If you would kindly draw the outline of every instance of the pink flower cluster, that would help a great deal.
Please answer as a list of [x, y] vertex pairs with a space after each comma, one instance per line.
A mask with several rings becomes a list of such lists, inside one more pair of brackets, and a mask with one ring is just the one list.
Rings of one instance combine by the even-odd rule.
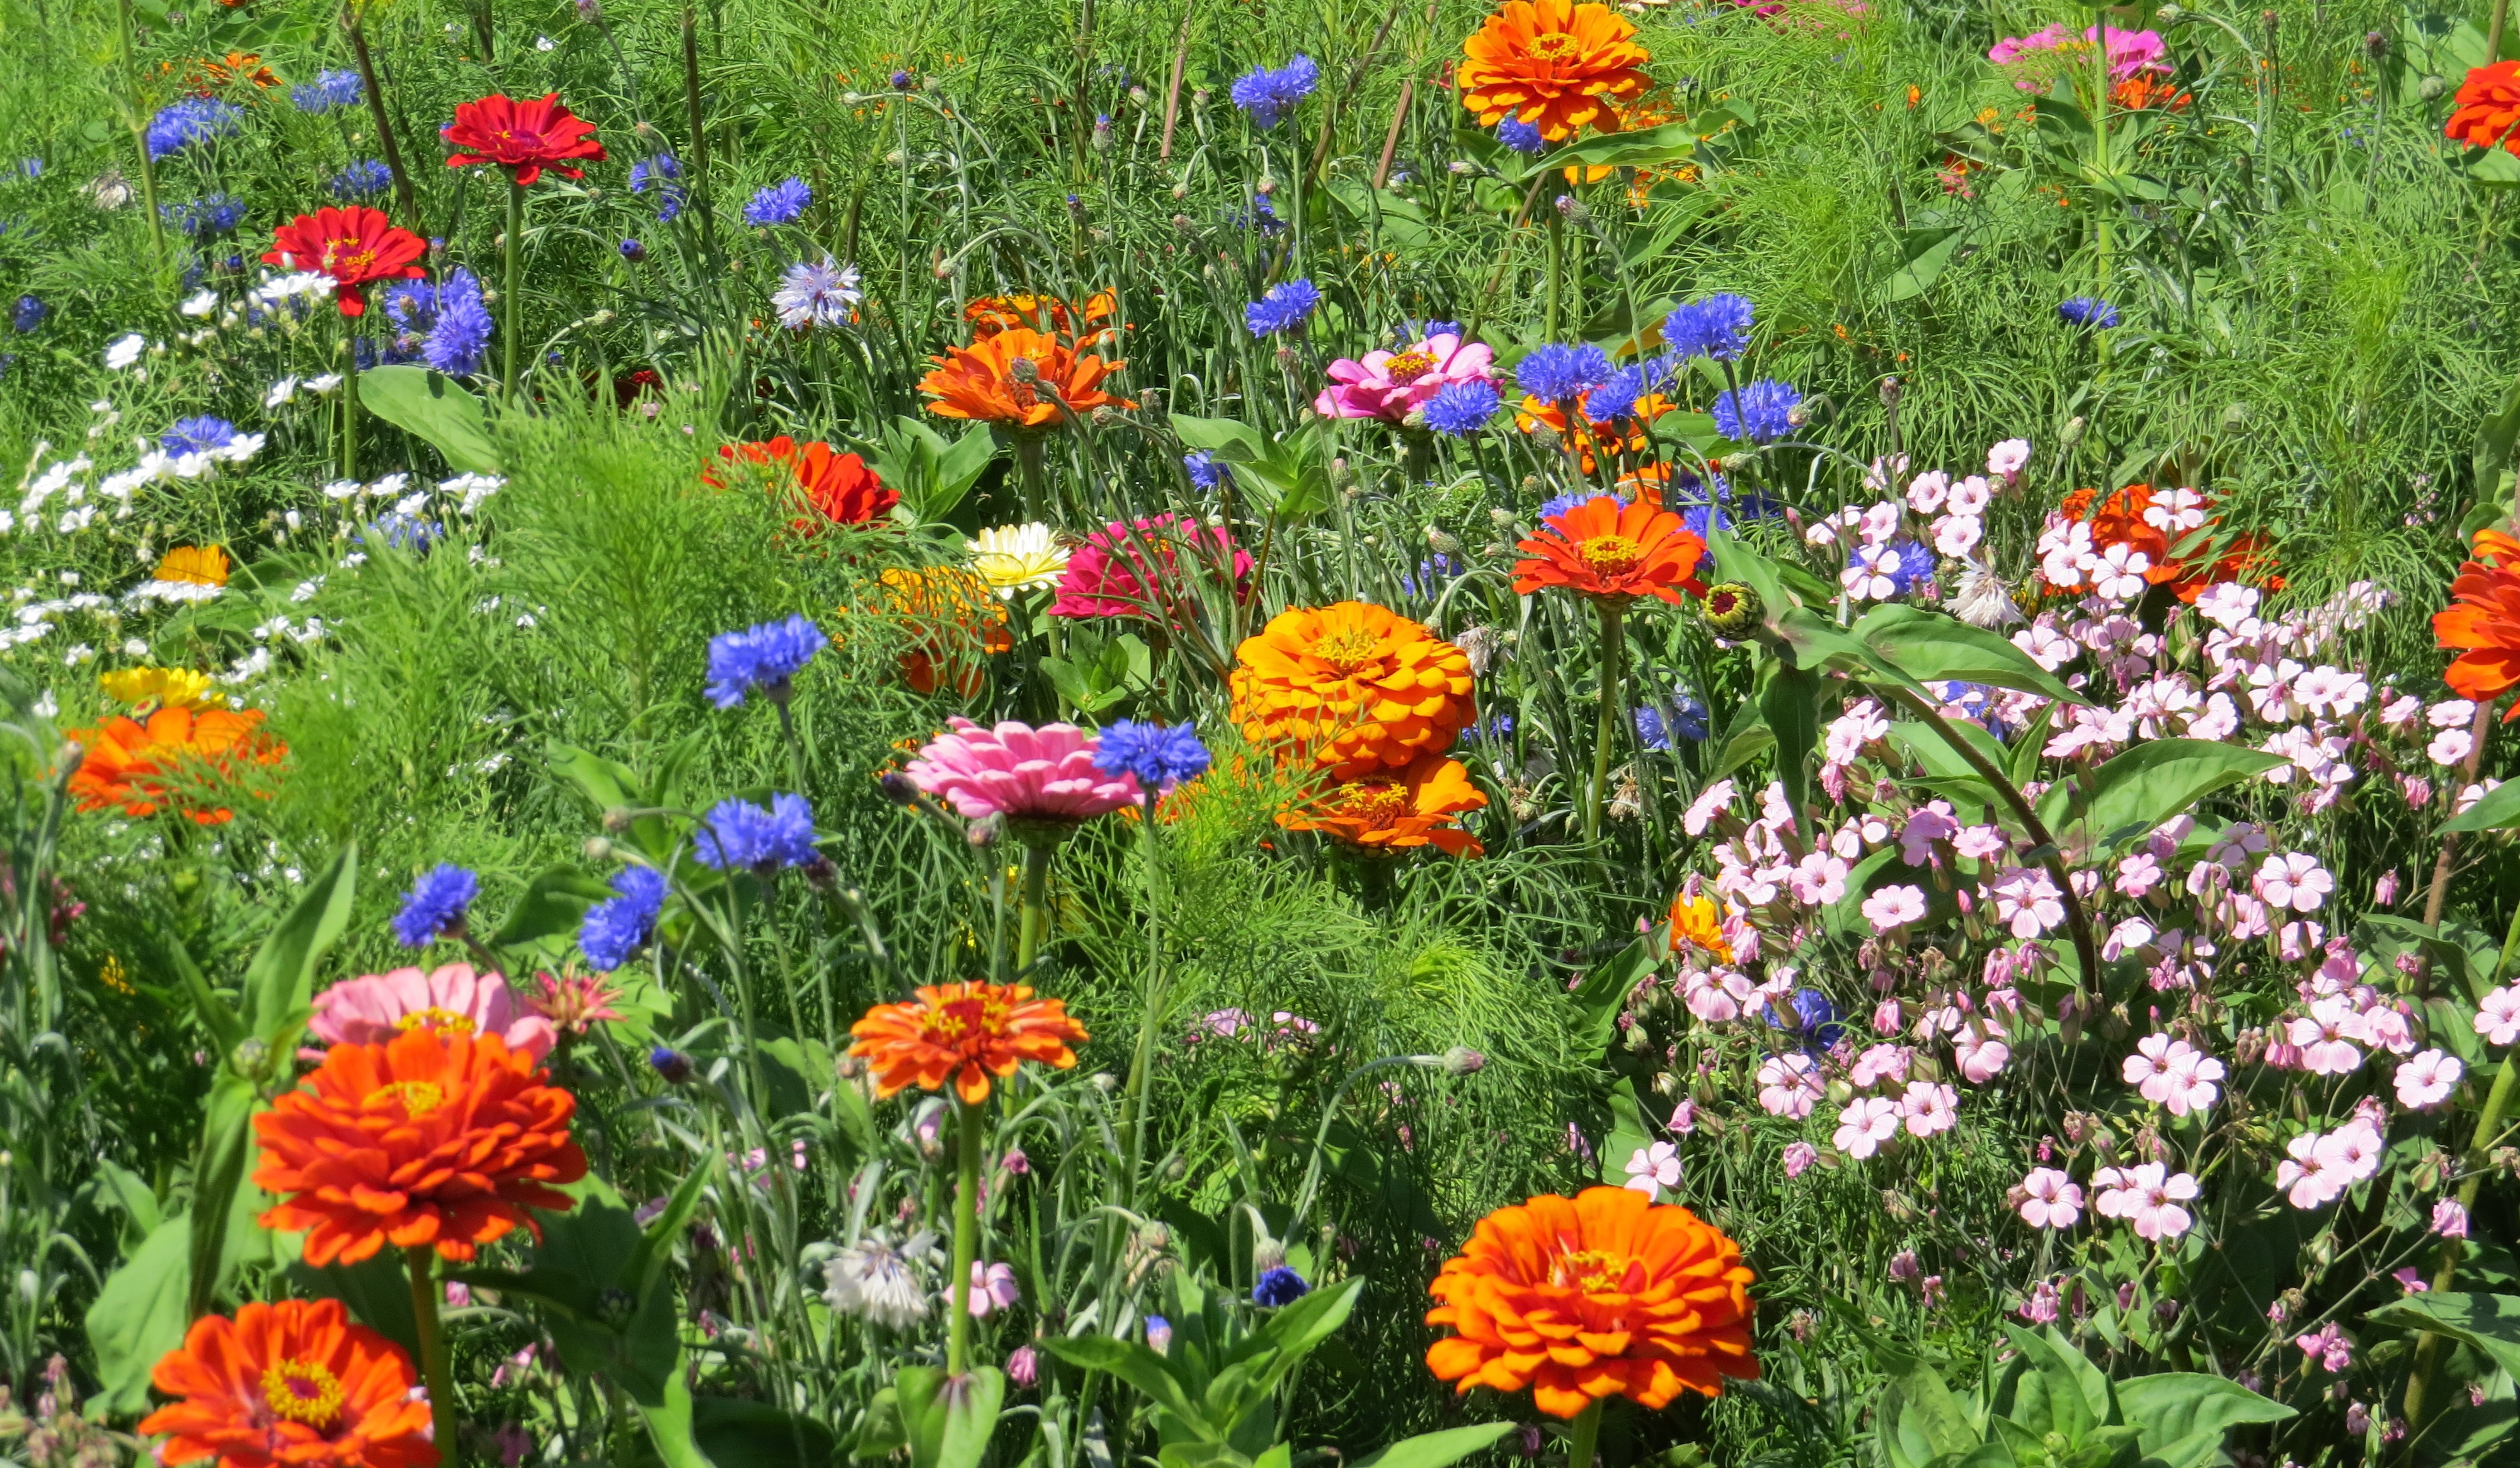
[[[2063, 69], [2101, 41], [2098, 26], [2087, 27], [2078, 41], [2062, 22], [2053, 23], [2028, 36], [2001, 38], [1987, 55], [1996, 66], [2023, 70], [2026, 74], [2014, 82], [2023, 91], [2044, 91]], [[2166, 46], [2160, 34], [2151, 30], [2128, 32], [2112, 26], [2107, 29], [2107, 62], [2111, 81], [2123, 81], [2141, 73], [2168, 74], [2175, 69], [2166, 59]]]
[[422, 1028], [461, 1035], [497, 1034], [511, 1049], [523, 1050], [539, 1060], [553, 1045], [557, 1035], [551, 1021], [518, 1001], [501, 973], [478, 973], [471, 964], [453, 963], [429, 970], [408, 967], [342, 981], [317, 995], [307, 1029], [327, 1044], [384, 1044], [406, 1030]]
[[2325, 1134], [2306, 1131], [2286, 1142], [2286, 1158], [2277, 1165], [2275, 1183], [2295, 1209], [2312, 1210], [2333, 1201], [2349, 1187], [2376, 1175], [2387, 1146], [2377, 1109], [2359, 1112], [2349, 1123]]
[[1394, 424], [1403, 424], [1442, 388], [1455, 382], [1493, 382], [1493, 348], [1481, 342], [1465, 342], [1455, 333], [1442, 333], [1415, 342], [1400, 352], [1369, 351], [1362, 360], [1338, 359], [1326, 371], [1332, 383], [1316, 397], [1315, 411], [1326, 418], [1375, 419]]

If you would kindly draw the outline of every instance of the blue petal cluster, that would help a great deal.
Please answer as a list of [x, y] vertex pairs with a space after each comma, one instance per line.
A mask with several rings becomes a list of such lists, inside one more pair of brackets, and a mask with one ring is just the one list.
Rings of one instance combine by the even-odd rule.
[[194, 416], [178, 419], [160, 438], [160, 447], [171, 456], [198, 453], [226, 446], [235, 439], [236, 427], [231, 422], [212, 416]]
[[145, 144], [150, 160], [158, 160], [198, 142], [239, 135], [245, 114], [241, 106], [210, 97], [185, 97], [158, 111], [145, 132]]
[[1200, 489], [1213, 491], [1234, 482], [1230, 466], [1215, 462], [1208, 451], [1194, 451], [1184, 457], [1184, 467], [1192, 482]]
[[434, 286], [422, 282], [400, 282], [385, 292], [384, 311], [397, 333], [387, 359], [394, 362], [421, 360], [431, 369], [451, 377], [469, 376], [482, 370], [495, 329], [479, 280], [468, 268], [455, 267], [444, 282]]
[[633, 866], [617, 874], [610, 885], [617, 896], [590, 907], [583, 919], [578, 942], [592, 966], [604, 972], [621, 967], [652, 939], [667, 888], [665, 877], [652, 868]]
[[392, 177], [389, 167], [381, 160], [366, 159], [353, 162], [329, 181], [328, 190], [337, 200], [347, 201], [377, 198], [382, 195], [391, 187]]
[[1746, 350], [1754, 315], [1752, 303], [1740, 294], [1720, 293], [1677, 307], [1664, 321], [1663, 332], [1666, 346], [1684, 360], [1702, 356], [1721, 361], [1737, 361]]
[[1642, 365], [1616, 372], [1602, 384], [1593, 389], [1584, 400], [1582, 410], [1586, 420], [1598, 424], [1605, 424], [1632, 415], [1639, 399], [1645, 394], [1649, 385], [1647, 371]]
[[1498, 140], [1512, 151], [1529, 156], [1538, 156], [1546, 150], [1546, 141], [1539, 127], [1509, 115], [1498, 124], [1495, 131]]
[[1256, 67], [1235, 80], [1229, 91], [1235, 106], [1249, 114], [1254, 125], [1271, 129], [1305, 97], [1316, 89], [1319, 79], [1318, 66], [1307, 56], [1299, 53], [1282, 68]]
[[2062, 301], [2057, 308], [2059, 317], [2068, 325], [2092, 330], [2102, 330], [2117, 327], [2120, 319], [2117, 310], [2103, 298], [2090, 296], [2079, 296]]
[[364, 546], [372, 535], [379, 544], [417, 555], [423, 555], [445, 534], [442, 523], [397, 512], [388, 512], [373, 522], [357, 538]]
[[784, 225], [795, 221], [812, 201], [812, 190], [799, 178], [791, 176], [777, 184], [766, 187], [757, 192], [744, 207], [742, 217], [746, 223], [758, 227]]
[[1937, 563], [1936, 554], [1928, 547], [1913, 540], [1899, 541], [1894, 547], [1898, 557], [1897, 563], [1888, 573], [1898, 596], [1909, 596], [1932, 577]]
[[1692, 743], [1706, 738], [1709, 731], [1709, 710], [1705, 704], [1685, 691], [1676, 690], [1670, 701], [1642, 704], [1634, 710], [1634, 722], [1641, 745], [1649, 750], [1668, 750], [1674, 736]]
[[716, 636], [709, 644], [707, 697], [720, 709], [731, 709], [743, 702], [750, 691], [757, 690], [777, 703], [788, 698], [791, 680], [829, 641], [817, 626], [799, 613], [785, 619]]
[[1246, 326], [1254, 337], [1265, 337], [1298, 330], [1320, 305], [1322, 294], [1307, 279], [1298, 279], [1271, 288], [1260, 300], [1246, 304]]
[[1516, 382], [1530, 395], [1552, 403], [1571, 401], [1603, 384], [1613, 374], [1607, 357], [1599, 348], [1589, 344], [1569, 345], [1551, 344], [1535, 348], [1514, 368]]
[[1296, 1270], [1282, 1264], [1261, 1271], [1250, 1294], [1254, 1304], [1270, 1308], [1282, 1308], [1293, 1304], [1310, 1292], [1310, 1286]]
[[1093, 761], [1106, 776], [1133, 775], [1144, 791], [1157, 792], [1180, 780], [1195, 778], [1210, 766], [1211, 754], [1196, 736], [1193, 721], [1170, 727], [1122, 719], [1102, 730]]
[[196, 239], [222, 236], [235, 230], [242, 223], [247, 207], [243, 200], [223, 192], [212, 194], [192, 201], [160, 205], [160, 216], [175, 224], [185, 235]]
[[28, 334], [40, 327], [50, 313], [50, 306], [32, 294], [22, 294], [15, 303], [12, 315], [13, 330], [20, 334]]
[[1449, 383], [1437, 390], [1421, 408], [1423, 423], [1428, 429], [1454, 437], [1463, 437], [1479, 432], [1494, 417], [1501, 403], [1500, 393], [1493, 383], [1482, 378]]
[[[661, 222], [670, 222], [679, 214], [687, 199], [687, 191], [680, 182], [682, 171], [677, 159], [672, 155], [660, 155], [635, 162], [630, 171], [630, 186], [634, 194], [646, 194], [652, 186], [658, 191], [658, 217]], [[800, 211], [804, 203], [801, 200], [797, 206]]]
[[1414, 577], [1404, 572], [1399, 581], [1405, 593], [1412, 597], [1434, 597], [1441, 583], [1451, 580], [1459, 574], [1460, 569], [1446, 554], [1437, 553], [1420, 562]]
[[1818, 989], [1803, 988], [1796, 991], [1789, 1000], [1790, 1021], [1780, 1020], [1773, 1004], [1768, 1011], [1771, 1024], [1793, 1029], [1798, 1033], [1804, 1049], [1815, 1054], [1828, 1049], [1847, 1034], [1848, 1028], [1840, 1019], [1836, 1006]]
[[357, 72], [343, 69], [319, 70], [313, 82], [298, 83], [291, 89], [290, 98], [298, 111], [311, 114], [321, 114], [334, 109], [359, 106], [365, 99], [364, 86]]
[[732, 797], [709, 809], [695, 839], [695, 854], [703, 866], [722, 870], [749, 868], [763, 874], [782, 867], [802, 866], [817, 859], [812, 812], [804, 796], [780, 791], [772, 795], [767, 809]]
[[478, 896], [479, 880], [473, 872], [452, 864], [439, 864], [419, 878], [390, 924], [398, 941], [405, 947], [422, 948], [440, 936], [460, 935], [470, 905]]
[[1712, 414], [1719, 432], [1729, 439], [1755, 444], [1771, 443], [1788, 436], [1793, 426], [1790, 414], [1801, 403], [1801, 393], [1790, 384], [1773, 379], [1760, 379], [1738, 389], [1728, 389], [1716, 397]]

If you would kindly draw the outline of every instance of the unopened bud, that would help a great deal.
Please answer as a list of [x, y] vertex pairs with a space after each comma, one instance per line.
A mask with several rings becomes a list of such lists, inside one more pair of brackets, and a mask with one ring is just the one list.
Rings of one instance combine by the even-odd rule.
[[1039, 369], [1031, 357], [1018, 356], [1010, 363], [1007, 370], [1009, 378], [1019, 383], [1029, 384], [1039, 381]]
[[612, 842], [602, 835], [588, 838], [583, 844], [582, 851], [588, 862], [601, 865], [609, 861], [613, 850]]
[[602, 824], [605, 831], [611, 834], [621, 834], [629, 829], [633, 819], [629, 808], [616, 806], [606, 809], [602, 818]]
[[897, 770], [884, 772], [878, 779], [878, 788], [885, 799], [898, 806], [908, 808], [916, 802], [919, 793], [917, 785], [905, 773]]
[[1463, 1046], [1452, 1046], [1443, 1053], [1443, 1067], [1449, 1073], [1456, 1076], [1465, 1076], [1475, 1074], [1482, 1070], [1486, 1063], [1486, 1058], [1480, 1051]]

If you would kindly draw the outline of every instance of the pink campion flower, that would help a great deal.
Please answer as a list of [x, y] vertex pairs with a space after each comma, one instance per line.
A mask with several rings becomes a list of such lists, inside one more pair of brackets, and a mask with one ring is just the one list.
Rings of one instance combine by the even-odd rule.
[[1958, 832], [1959, 826], [1948, 802], [1936, 800], [1911, 814], [1900, 833], [1905, 865], [1913, 867], [1926, 866], [1932, 861], [1932, 847], [1935, 842], [1949, 840]]
[[1072, 725], [1058, 723], [1035, 728], [1008, 720], [988, 729], [959, 715], [949, 719], [950, 731], [927, 743], [904, 771], [920, 790], [942, 799], [968, 821], [1000, 816], [1012, 821], [1078, 823], [1138, 802], [1142, 792], [1133, 775], [1106, 776], [1094, 764], [1100, 736]]
[[2052, 1280], [2042, 1280], [2034, 1287], [2017, 1312], [2021, 1318], [2032, 1324], [2051, 1324], [2059, 1317], [2059, 1292]]
[[1922, 919], [1927, 912], [1926, 898], [1920, 888], [1911, 885], [1892, 885], [1878, 889], [1861, 904], [1862, 915], [1879, 932], [1886, 932]]
[[2393, 906], [2398, 896], [2400, 882], [2399, 871], [2394, 867], [2374, 882], [2372, 902], [2376, 906], [2384, 908]]
[[2129, 898], [2141, 900], [2165, 875], [2158, 860], [2148, 852], [2139, 852], [2121, 860], [2114, 887]]
[[1398, 425], [1444, 387], [1456, 382], [1492, 381], [1493, 349], [1483, 342], [1463, 342], [1457, 334], [1445, 333], [1416, 341], [1401, 352], [1369, 351], [1361, 361], [1340, 358], [1327, 369], [1332, 384], [1320, 393], [1314, 405], [1316, 413], [1328, 418], [1380, 420]]
[[1895, 537], [1903, 522], [1905, 510], [1897, 500], [1883, 500], [1865, 510], [1861, 514], [1860, 534], [1863, 541], [1867, 546], [1886, 544]]
[[2275, 1186], [2284, 1192], [2291, 1207], [2306, 1211], [2323, 1207], [2341, 1194], [2348, 1182], [2341, 1171], [2320, 1149], [2324, 1138], [2318, 1133], [2302, 1133], [2286, 1142], [2287, 1158], [2277, 1164]]
[[2520, 1039], [2520, 983], [2494, 989], [2484, 996], [2478, 1011], [2472, 1018], [2473, 1031], [2494, 1045], [2508, 1045]]
[[2315, 1363], [2331, 1373], [2341, 1374], [2352, 1366], [2353, 1346], [2332, 1319], [2317, 1331], [2296, 1336], [2294, 1344], [2305, 1353], [2306, 1365]]
[[2437, 1200], [2432, 1211], [2429, 1225], [2431, 1231], [2446, 1238], [2464, 1239], [2468, 1236], [2468, 1220], [2466, 1208], [2454, 1199], [2447, 1197]]
[[2200, 615], [2224, 629], [2236, 630], [2254, 617], [2261, 596], [2256, 590], [2235, 582], [2224, 582], [2205, 589], [2194, 603]]
[[1909, 507], [1921, 515], [1930, 515], [1942, 507], [1950, 491], [1952, 477], [1945, 471], [1933, 470], [1919, 474], [1911, 480], [1905, 493]]
[[1692, 836], [1702, 835], [1716, 816], [1728, 811], [1736, 791], [1732, 779], [1723, 778], [1706, 787], [1683, 816], [1684, 831]]
[[1658, 1198], [1662, 1189], [1678, 1187], [1683, 1179], [1683, 1167], [1678, 1148], [1669, 1141], [1655, 1141], [1648, 1147], [1636, 1149], [1624, 1167], [1628, 1175], [1623, 1187], [1644, 1193], [1648, 1198]]
[[1887, 601], [1897, 596], [1899, 584], [1893, 575], [1903, 569], [1903, 556], [1894, 546], [1883, 544], [1862, 546], [1855, 550], [1840, 576], [1841, 586], [1850, 597], [1858, 601]]
[[2253, 886], [2268, 904], [2305, 912], [2319, 909], [2334, 886], [2332, 877], [2311, 854], [2297, 851], [2278, 856], [2269, 856], [2258, 869]]
[[2410, 1054], [2415, 1048], [2411, 1027], [2407, 1015], [2397, 1007], [2370, 995], [2370, 1006], [2362, 1011], [2365, 1041], [2375, 1048], [2403, 1056]]
[[2186, 1173], [2170, 1174], [2163, 1163], [2147, 1163], [2123, 1171], [2114, 1211], [2103, 1197], [2098, 1211], [2127, 1219], [2138, 1236], [2150, 1241], [2179, 1238], [2192, 1226], [2193, 1218], [2182, 1205], [2200, 1196], [2198, 1180]]
[[[976, 1259], [971, 1262], [968, 1309], [973, 1318], [984, 1318], [996, 1311], [1016, 1305], [1020, 1297], [1018, 1281], [1012, 1267], [1005, 1263], [984, 1263]], [[940, 1299], [950, 1308], [952, 1301], [952, 1290], [940, 1291]]]
[[316, 996], [307, 1029], [327, 1045], [385, 1044], [406, 1031], [417, 1029], [466, 1036], [498, 1034], [511, 1049], [526, 1051], [539, 1062], [557, 1040], [551, 1020], [525, 1009], [498, 972], [479, 973], [469, 963], [452, 963], [430, 970], [409, 967], [343, 980]]
[[2399, 784], [2408, 807], [2420, 810], [2432, 803], [2435, 788], [2429, 778], [2401, 773], [2399, 777]]
[[1957, 1093], [1950, 1085], [1920, 1081], [1910, 1082], [1905, 1092], [1896, 1104], [1896, 1112], [1910, 1134], [1919, 1137], [1930, 1136], [1952, 1129], [1956, 1124]]
[[1973, 1085], [1984, 1085], [2004, 1069], [2009, 1059], [2009, 1048], [2004, 1041], [1987, 1036], [1973, 1026], [1956, 1037], [1954, 1044], [1955, 1059], [1963, 1078]]
[[1797, 902], [1816, 907], [1832, 907], [1846, 893], [1846, 879], [1852, 865], [1825, 849], [1809, 853], [1795, 867], [1788, 884]]
[[2127, 601], [2139, 595], [2149, 586], [2144, 574], [2151, 566], [2150, 556], [2121, 543], [2110, 546], [2092, 562], [2090, 569], [2096, 595], [2112, 601]]
[[2452, 729], [2440, 732], [2427, 743], [2425, 751], [2427, 758], [2434, 764], [2447, 767], [2458, 765], [2466, 759], [2475, 745], [2470, 734], [2466, 729]]
[[1808, 1118], [1824, 1090], [1816, 1060], [1798, 1051], [1767, 1057], [1758, 1068], [1759, 1103], [1771, 1117]]
[[2028, 439], [2013, 438], [2001, 441], [1990, 448], [1986, 461], [1986, 472], [1991, 475], [2010, 479], [2019, 474], [2031, 457], [2032, 447]]
[[2423, 708], [2421, 700], [2410, 694], [2400, 694], [2384, 703], [2379, 714], [2386, 730], [2401, 735], [2410, 734], [2416, 727]]
[[1807, 1141], [1797, 1141], [1787, 1145], [1782, 1151], [1781, 1160], [1787, 1179], [1797, 1178], [1817, 1162], [1819, 1156], [1818, 1149]]
[[1666, 1130], [1683, 1136], [1691, 1135], [1695, 1129], [1695, 1115], [1693, 1101], [1684, 1096], [1665, 1123]]
[[2025, 1195], [2018, 1211], [2024, 1222], [2034, 1227], [2051, 1229], [2071, 1228], [2078, 1221], [2084, 1204], [2084, 1191], [2061, 1170], [2043, 1167], [2032, 1170], [2019, 1185]]
[[1882, 1097], [1856, 1097], [1842, 1109], [1832, 1141], [1836, 1148], [1857, 1159], [1870, 1158], [1899, 1132], [1900, 1120], [1893, 1102]]
[[2417, 1268], [2409, 1266], [2394, 1270], [2392, 1276], [2400, 1283], [2404, 1294], [2429, 1293], [2431, 1286], [2423, 1277]]
[[2366, 1035], [2362, 1015], [2351, 1007], [2344, 996], [2330, 995], [2313, 1001], [2310, 1016], [2291, 1019], [2288, 1028], [2290, 1042], [2302, 1049], [2301, 1068], [2315, 1075], [2346, 1075], [2359, 1068], [2364, 1057], [2354, 1042]]
[[1850, 1068], [1849, 1083], [1859, 1089], [1867, 1088], [1886, 1080], [1894, 1084], [1905, 1084], [1913, 1052], [1906, 1046], [1884, 1043], [1868, 1046], [1858, 1057]]
[[1899, 1033], [1905, 1022], [1904, 1007], [1901, 1001], [1894, 996], [1882, 1000], [1875, 1009], [1871, 1024], [1876, 1033], [1887, 1036]]
[[2435, 730], [2464, 729], [2472, 723], [2476, 705], [2468, 699], [2452, 699], [2434, 703], [2425, 709], [2425, 722]]
[[1751, 998], [1751, 986], [1744, 975], [1729, 967], [1709, 970], [1689, 970], [1681, 976], [1679, 987], [1687, 1006], [1693, 1016], [1709, 1024], [1727, 1023], [1738, 1018]]
[[1998, 920], [2007, 924], [2015, 939], [2034, 939], [2064, 921], [2064, 909], [2059, 892], [2043, 870], [2014, 867], [2006, 869], [1992, 890]]
[[1989, 824], [1963, 826], [1953, 838], [1956, 853], [1965, 859], [1983, 862], [1995, 860], [2010, 853], [2010, 843], [1999, 827]]
[[2200, 1053], [2186, 1042], [2157, 1033], [2139, 1041], [2137, 1054], [2126, 1057], [2122, 1067], [2123, 1077], [2145, 1100], [2164, 1105], [2175, 1117], [2209, 1108], [2219, 1093], [2215, 1084], [2223, 1078], [2226, 1070], [2220, 1061]]
[[2322, 1162], [2338, 1171], [2349, 1185], [2368, 1179], [2376, 1175], [2386, 1150], [2385, 1138], [2366, 1116], [2360, 1115], [2326, 1135], [2318, 1144], [2318, 1153]]

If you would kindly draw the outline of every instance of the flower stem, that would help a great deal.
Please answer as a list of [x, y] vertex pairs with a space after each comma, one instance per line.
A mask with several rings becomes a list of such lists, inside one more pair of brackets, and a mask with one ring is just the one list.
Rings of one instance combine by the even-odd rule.
[[969, 1310], [970, 1276], [978, 1243], [977, 1196], [980, 1175], [983, 1106], [957, 1098], [958, 1177], [953, 1218], [951, 1295], [947, 1370], [949, 1377], [960, 1377], [967, 1371], [971, 1316]]
[[1019, 975], [1028, 972], [1034, 963], [1048, 927], [1046, 901], [1047, 881], [1058, 844], [1056, 838], [1038, 838], [1025, 842], [1018, 935], [1017, 971]]
[[149, 122], [142, 112], [136, 53], [136, 25], [131, 0], [121, 0], [119, 11], [121, 24], [120, 37], [126, 84], [131, 88], [130, 117], [137, 153], [144, 207], [151, 236], [155, 266], [162, 278], [170, 265], [157, 195], [155, 168], [147, 135]]
[[359, 402], [358, 389], [358, 367], [355, 348], [355, 328], [345, 323], [342, 350], [342, 389], [340, 469], [343, 479], [356, 479]]
[[1598, 699], [1597, 736], [1590, 805], [1586, 812], [1586, 835], [1588, 843], [1598, 841], [1607, 790], [1611, 749], [1615, 733], [1624, 638], [1623, 631], [1624, 605], [1606, 599], [1599, 601], [1601, 680]]
[[405, 1255], [423, 1373], [431, 1411], [432, 1437], [445, 1463], [451, 1465], [457, 1458], [454, 1404], [447, 1352], [439, 1317], [439, 1298], [434, 1275], [435, 1251], [432, 1245], [407, 1246]]
[[358, 3], [344, 5], [342, 25], [351, 45], [372, 125], [376, 128], [404, 226], [424, 234], [414, 187], [407, 171], [364, 28]]
[[505, 281], [502, 298], [503, 360], [502, 400], [511, 404], [515, 401], [518, 385], [521, 322], [520, 280], [521, 243], [525, 189], [512, 179], [507, 205], [507, 225], [505, 237]]
[[1145, 797], [1141, 808], [1148, 895], [1148, 966], [1146, 998], [1136, 1048], [1124, 1088], [1121, 1128], [1126, 1154], [1121, 1202], [1124, 1207], [1134, 1207], [1145, 1147], [1144, 1094], [1156, 1028], [1164, 1001], [1159, 879], [1159, 849], [1154, 818], [1155, 797], [1150, 793]]
[[1598, 1399], [1590, 1401], [1571, 1423], [1567, 1462], [1569, 1468], [1591, 1468], [1597, 1452], [1603, 1402]]

